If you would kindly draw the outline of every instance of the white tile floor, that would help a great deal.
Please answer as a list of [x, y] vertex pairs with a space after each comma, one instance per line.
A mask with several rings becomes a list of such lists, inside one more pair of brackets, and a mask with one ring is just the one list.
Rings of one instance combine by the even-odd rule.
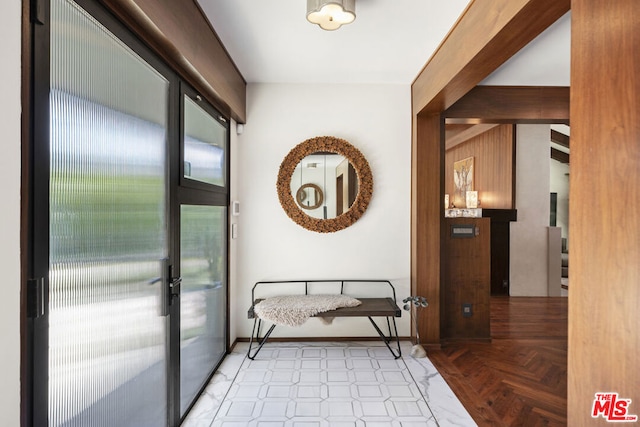
[[382, 342], [370, 342], [310, 343], [267, 343], [253, 362], [245, 357], [249, 345], [241, 342], [225, 360], [183, 424], [184, 427], [357, 427], [476, 426], [474, 422], [427, 358], [415, 359], [409, 356], [411, 345], [408, 341], [402, 344], [403, 358], [396, 360]]

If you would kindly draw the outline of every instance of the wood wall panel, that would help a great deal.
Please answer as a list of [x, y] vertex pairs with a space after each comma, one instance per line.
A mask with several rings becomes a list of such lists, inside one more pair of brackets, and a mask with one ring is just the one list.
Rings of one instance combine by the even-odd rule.
[[571, 151], [570, 202], [571, 242], [569, 256], [571, 271], [569, 291], [568, 385], [568, 426], [606, 425], [605, 419], [591, 419], [591, 410], [596, 392], [618, 392], [620, 398], [631, 399], [629, 414], [640, 416], [640, 370], [637, 363], [640, 350], [640, 321], [638, 315], [640, 299], [640, 82], [638, 75], [640, 68], [640, 2], [636, 0], [618, 0], [611, 2], [596, 0], [572, 0], [571, 67]]
[[441, 246], [443, 185], [440, 174], [444, 167], [444, 122], [440, 115], [421, 115], [414, 117], [413, 130], [414, 134], [412, 146], [412, 167], [411, 266], [411, 287], [412, 295], [425, 296], [430, 304], [427, 310], [418, 310], [418, 322], [419, 334], [424, 344], [440, 346], [441, 262]]
[[241, 123], [246, 122], [246, 83], [195, 0], [100, 0], [153, 49], [206, 98], [226, 115]]
[[[446, 128], [446, 141], [445, 148], [447, 151], [458, 145], [491, 129], [498, 126], [498, 124], [476, 124], [472, 125], [466, 124], [449, 124], [445, 118]], [[463, 128], [460, 127], [467, 127]]]
[[469, 157], [474, 157], [474, 187], [482, 203], [481, 207], [495, 209], [514, 209], [514, 202], [512, 197], [514, 184], [513, 180], [514, 174], [513, 166], [514, 150], [514, 125], [500, 125], [465, 142], [445, 152], [445, 193], [449, 193], [452, 200], [455, 191], [453, 171], [454, 162]]

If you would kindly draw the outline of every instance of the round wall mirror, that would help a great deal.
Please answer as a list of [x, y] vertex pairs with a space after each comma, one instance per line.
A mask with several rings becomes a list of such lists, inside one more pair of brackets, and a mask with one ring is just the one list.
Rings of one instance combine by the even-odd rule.
[[282, 162], [278, 176], [277, 188], [280, 202], [287, 215], [296, 223], [307, 229], [318, 232], [334, 232], [348, 227], [360, 218], [365, 211], [370, 201], [373, 187], [373, 180], [370, 168], [362, 153], [345, 140], [329, 136], [308, 139], [292, 149]]

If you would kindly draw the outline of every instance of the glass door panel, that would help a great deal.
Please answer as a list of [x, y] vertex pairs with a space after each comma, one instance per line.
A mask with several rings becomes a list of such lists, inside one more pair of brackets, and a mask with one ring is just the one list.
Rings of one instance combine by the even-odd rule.
[[226, 300], [227, 240], [226, 236], [227, 208], [222, 206], [181, 205], [180, 267], [182, 280], [180, 302], [180, 369], [181, 415], [183, 414], [207, 380], [210, 374], [226, 352]]
[[161, 298], [163, 270], [168, 253], [167, 186], [167, 134], [169, 82], [95, 19], [70, 0], [51, 0], [49, 246], [49, 284], [48, 417], [50, 425], [78, 425], [161, 426], [167, 423], [167, 364], [166, 360], [167, 320], [162, 314]]
[[184, 177], [193, 180], [222, 187], [226, 186], [226, 164], [225, 151], [227, 136], [226, 128], [219, 123], [207, 112], [201, 108], [190, 97], [184, 96]]

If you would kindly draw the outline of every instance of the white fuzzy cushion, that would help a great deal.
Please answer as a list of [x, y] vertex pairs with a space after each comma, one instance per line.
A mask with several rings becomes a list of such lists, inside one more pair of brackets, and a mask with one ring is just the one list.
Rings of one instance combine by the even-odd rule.
[[344, 295], [337, 294], [335, 295], [296, 295], [272, 297], [266, 299], [255, 305], [254, 310], [255, 314], [260, 318], [271, 322], [278, 325], [299, 326], [306, 322], [307, 319], [319, 313], [328, 311], [343, 307], [354, 307], [361, 304], [360, 300]]

